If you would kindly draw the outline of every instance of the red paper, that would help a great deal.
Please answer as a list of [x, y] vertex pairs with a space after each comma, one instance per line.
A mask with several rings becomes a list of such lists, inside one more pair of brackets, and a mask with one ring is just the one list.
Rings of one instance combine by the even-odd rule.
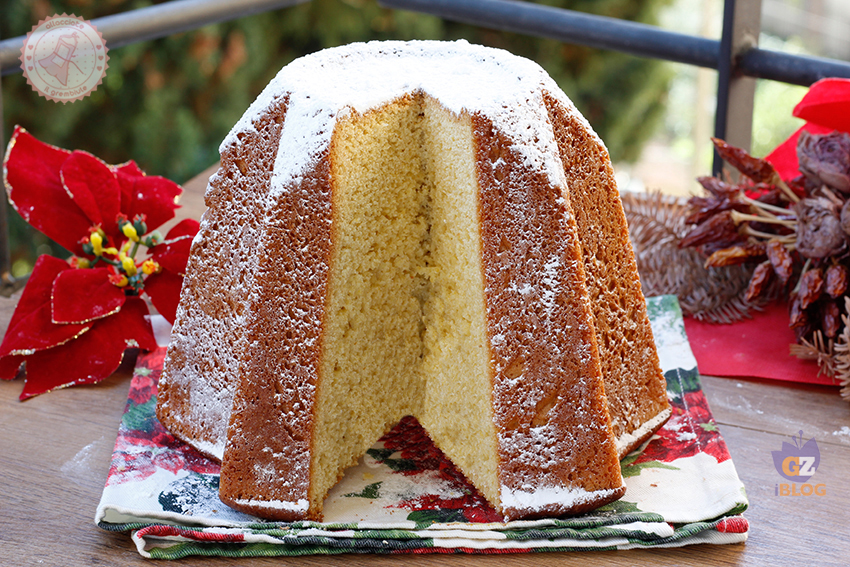
[[769, 154], [765, 157], [773, 166], [782, 179], [792, 179], [796, 177], [800, 174], [797, 152], [798, 139], [804, 130], [817, 135], [828, 134], [834, 131], [834, 129], [811, 123], [806, 123], [793, 134], [784, 142], [778, 146]]
[[850, 101], [850, 80], [842, 78], [826, 78], [814, 83], [801, 101], [794, 109], [793, 115], [808, 122], [845, 132], [850, 132], [850, 115], [847, 111], [847, 106]]
[[732, 324], [713, 324], [686, 317], [684, 321], [690, 345], [697, 360], [700, 374], [718, 376], [753, 377], [814, 384], [838, 385], [833, 379], [823, 374], [818, 375], [818, 364], [814, 361], [804, 361], [790, 354], [790, 345], [796, 342], [794, 334], [788, 327], [788, 310], [785, 304], [775, 303], [766, 307], [764, 311], [754, 313], [752, 318]]
[[850, 80], [839, 78], [827, 78], [815, 83], [793, 111], [793, 116], [806, 120], [806, 124], [799, 129], [769, 154], [766, 158], [774, 167], [782, 179], [790, 179], [798, 176], [797, 142], [801, 132], [805, 130], [813, 134], [827, 134], [836, 130], [850, 133], [850, 114], [846, 110], [850, 101]]

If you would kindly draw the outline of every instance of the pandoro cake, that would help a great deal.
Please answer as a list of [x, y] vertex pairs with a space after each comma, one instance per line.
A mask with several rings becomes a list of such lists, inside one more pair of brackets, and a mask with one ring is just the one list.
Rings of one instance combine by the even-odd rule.
[[609, 503], [624, 493], [618, 460], [657, 430], [671, 414], [607, 149], [566, 96], [537, 64], [504, 51], [457, 42], [357, 43], [300, 58], [281, 70], [221, 144], [221, 168], [210, 180], [200, 231], [194, 241], [158, 394], [157, 417], [178, 437], [222, 463], [220, 497], [231, 507], [273, 520], [321, 519], [326, 493], [374, 442], [406, 415], [415, 416], [444, 453], [507, 520], [578, 513]]

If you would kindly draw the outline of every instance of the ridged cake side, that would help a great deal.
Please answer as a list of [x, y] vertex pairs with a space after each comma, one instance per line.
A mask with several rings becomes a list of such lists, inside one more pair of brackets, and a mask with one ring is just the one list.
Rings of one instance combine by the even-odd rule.
[[[583, 279], [604, 266], [581, 256], [577, 237], [594, 227], [569, 207], [599, 206], [616, 196], [609, 159], [600, 140], [563, 95], [547, 96], [558, 88], [538, 65], [503, 52], [462, 43], [385, 42], [334, 49], [300, 59], [282, 70], [246, 113], [222, 145], [222, 170], [212, 181], [208, 197], [210, 208], [196, 242], [166, 367], [159, 415], [180, 436], [213, 456], [224, 456], [221, 499], [240, 509], [278, 520], [320, 517], [322, 492], [315, 483], [315, 471], [326, 466], [313, 459], [316, 428], [333, 431], [335, 421], [322, 414], [323, 377], [335, 372], [324, 348], [340, 306], [327, 310], [340, 228], [334, 198], [333, 138], [340, 124], [405, 99], [433, 101], [449, 116], [470, 118], [479, 189], [476, 198], [484, 289], [490, 369], [481, 376], [492, 385], [491, 413], [483, 416], [495, 434], [498, 478], [487, 496], [511, 518], [580, 512], [619, 497], [622, 487], [597, 353], [616, 332], [596, 334]], [[602, 259], [606, 246], [618, 247], [610, 262], [631, 254], [624, 225], [602, 226], [617, 238], [599, 240], [591, 258]], [[617, 314], [638, 317], [619, 345], [652, 346], [651, 334], [632, 341], [642, 330], [632, 284], [627, 282], [628, 307]], [[624, 426], [621, 439], [654, 421], [635, 414], [627, 394], [616, 415], [638, 427]], [[423, 422], [431, 421], [435, 443], [445, 445], [452, 415], [430, 418], [424, 409]], [[439, 266], [413, 267], [414, 276], [439, 277]], [[593, 297], [606, 300], [597, 281]], [[421, 332], [428, 336], [426, 305]], [[387, 163], [386, 176], [399, 168]], [[323, 475], [334, 478], [333, 464]], [[427, 304], [427, 294], [415, 298]]]
[[256, 271], [253, 288], [248, 290], [244, 326], [238, 330], [246, 336], [245, 352], [239, 368], [238, 381], [227, 430], [227, 444], [222, 464], [220, 496], [222, 501], [238, 509], [271, 519], [288, 520], [318, 516], [319, 511], [309, 510], [308, 494], [312, 479], [311, 460], [314, 438], [316, 395], [322, 358], [328, 276], [333, 242], [332, 185], [327, 151], [317, 159], [315, 168], [268, 196], [268, 205], [255, 232]]
[[620, 458], [637, 448], [665, 423], [671, 414], [666, 392], [666, 386], [655, 346], [626, 221], [607, 150], [597, 137], [588, 134], [589, 127], [583, 119], [579, 119], [570, 102], [547, 91], [544, 97], [563, 162], [571, 199], [574, 207], [587, 277], [587, 285], [591, 300], [612, 426]]
[[546, 176], [523, 161], [510, 134], [501, 131], [484, 115], [473, 116], [480, 191], [480, 218], [488, 329], [495, 372], [493, 390], [494, 418], [498, 429], [502, 511], [508, 519], [576, 514], [611, 501], [623, 495], [619, 464], [612, 439], [593, 323], [592, 307], [585, 286], [585, 275], [575, 220], [566, 186], [553, 185]]
[[186, 278], [159, 387], [157, 417], [172, 433], [217, 460], [222, 459], [226, 438], [226, 428], [237, 381], [237, 371], [245, 345], [244, 328], [246, 313], [245, 302], [254, 286], [254, 277], [257, 260], [257, 228], [263, 218], [265, 198], [270, 189], [275, 154], [267, 149], [278, 147], [287, 106], [287, 97], [279, 96], [270, 98], [270, 105], [263, 114], [255, 117], [251, 129], [241, 132], [222, 148], [220, 169], [211, 179], [205, 197], [208, 209], [202, 217], [200, 229], [192, 245]]

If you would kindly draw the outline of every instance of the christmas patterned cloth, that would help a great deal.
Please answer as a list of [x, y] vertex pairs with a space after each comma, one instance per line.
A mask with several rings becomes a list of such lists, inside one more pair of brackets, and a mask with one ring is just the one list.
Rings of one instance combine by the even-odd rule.
[[649, 299], [649, 312], [674, 414], [665, 426], [642, 448], [628, 456], [620, 463], [627, 490], [620, 500], [581, 516], [505, 523], [455, 467], [438, 450], [413, 418], [406, 418], [379, 440], [330, 492], [324, 504], [324, 522], [268, 522], [230, 509], [218, 499], [219, 465], [174, 438], [155, 418], [156, 388], [166, 350], [162, 348], [139, 356], [96, 521], [101, 528], [113, 531], [129, 530], [141, 556], [174, 559], [192, 555], [217, 555], [230, 557], [354, 553], [492, 553], [669, 547], [700, 543], [726, 544], [746, 541], [748, 521], [740, 515], [747, 507], [745, 491], [702, 392], [694, 358], [688, 344], [679, 307], [674, 295]]

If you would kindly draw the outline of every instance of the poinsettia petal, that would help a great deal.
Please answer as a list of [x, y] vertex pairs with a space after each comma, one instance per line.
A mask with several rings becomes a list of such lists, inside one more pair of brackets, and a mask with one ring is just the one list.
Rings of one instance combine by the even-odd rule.
[[91, 225], [102, 224], [103, 220], [96, 197], [92, 190], [94, 186], [103, 181], [105, 176], [99, 174], [96, 167], [103, 164], [94, 159], [95, 165], [90, 165], [89, 155], [81, 151], [74, 151], [63, 164], [60, 173], [65, 191], [70, 195], [74, 202], [87, 216]]
[[183, 282], [183, 276], [167, 270], [163, 270], [162, 272], [150, 275], [145, 281], [145, 291], [150, 298], [153, 305], [158, 311], [169, 323], [173, 325], [176, 318], [176, 313], [179, 302], [181, 289]]
[[55, 324], [52, 320], [50, 303], [46, 303], [35, 311], [24, 317], [16, 327], [8, 331], [0, 349], [0, 356], [5, 356], [10, 354], [21, 355], [29, 355], [35, 352], [55, 347], [75, 339], [85, 333], [92, 327], [93, 323], [79, 324]]
[[193, 238], [186, 236], [176, 239], [166, 241], [156, 246], [152, 250], [152, 258], [165, 269], [184, 276]]
[[76, 340], [52, 349], [39, 352], [27, 357], [25, 385], [20, 396], [21, 401], [37, 395], [61, 388], [82, 384], [93, 384], [110, 376], [120, 365], [125, 350], [123, 342], [110, 340], [105, 329], [95, 333], [89, 332]]
[[116, 241], [122, 236], [116, 224], [116, 216], [120, 212], [121, 200], [121, 189], [113, 171], [108, 165], [96, 157], [86, 152], [77, 150], [72, 153], [62, 166], [61, 173], [64, 187], [72, 197], [74, 201], [85, 213], [90, 220], [92, 225], [101, 225], [104, 231]]
[[150, 324], [145, 317], [148, 309], [140, 298], [128, 298], [127, 303], [117, 314], [100, 320], [86, 333], [76, 340], [52, 349], [39, 352], [27, 357], [26, 380], [20, 399], [24, 399], [59, 388], [82, 384], [93, 384], [110, 376], [120, 366], [126, 347], [139, 346], [150, 350], [156, 346]]
[[53, 283], [52, 310], [53, 322], [58, 324], [79, 323], [85, 323], [114, 314], [124, 305], [126, 298], [124, 291], [110, 282], [110, 270], [106, 268], [96, 268], [94, 269], [74, 269], [65, 271], [58, 275]]
[[152, 231], [175, 216], [175, 210], [179, 207], [177, 201], [183, 190], [181, 186], [165, 178], [158, 176], [145, 176], [134, 178], [133, 195], [129, 207], [123, 211], [132, 219], [136, 215], [145, 214], [148, 231]]
[[4, 357], [0, 357], [0, 379], [5, 380], [12, 380], [16, 378], [19, 372], [20, 368], [26, 358], [18, 355], [9, 355]]
[[803, 131], [807, 131], [813, 134], [823, 134], [832, 132], [835, 129], [822, 126], [809, 122], [800, 128], [785, 141], [764, 158], [773, 165], [775, 169], [782, 179], [791, 179], [800, 175], [797, 153], [797, 145], [799, 136]]
[[[11, 319], [2, 343], [0, 343], [0, 356], [7, 355], [14, 351], [31, 349], [29, 345], [32, 341], [32, 335], [39, 333], [43, 325], [47, 325], [36, 312], [47, 308], [46, 313], [48, 313], [52, 294], [53, 282], [58, 275], [64, 271], [72, 269], [65, 261], [46, 255], [41, 255], [38, 259], [23, 291]], [[56, 341], [63, 342], [68, 339], [60, 332]], [[43, 343], [38, 343], [41, 347], [46, 348]], [[71, 333], [76, 334], [78, 330]]]
[[128, 347], [137, 347], [143, 350], [155, 350], [158, 346], [152, 326], [147, 316], [150, 313], [148, 307], [144, 300], [139, 297], [128, 297], [124, 306], [121, 310], [122, 315], [121, 324], [125, 342]]
[[130, 210], [133, 198], [133, 190], [135, 183], [135, 178], [140, 177], [145, 177], [144, 173], [132, 159], [124, 164], [110, 166], [116, 176], [121, 192], [121, 211], [126, 211]]
[[42, 255], [37, 259], [32, 272], [29, 277], [7, 328], [7, 333], [19, 325], [22, 319], [44, 305], [50, 302], [54, 279], [63, 271], [71, 269], [67, 262], [55, 257], [47, 255]]
[[199, 222], [194, 219], [184, 219], [171, 228], [164, 239], [168, 241], [187, 236], [193, 238], [197, 233], [199, 229]]
[[850, 133], [850, 113], [848, 109], [850, 105], [850, 79], [836, 78], [827, 78], [816, 82], [812, 85], [807, 93], [794, 109], [793, 115], [797, 117], [827, 128], [831, 131], [836, 130]]
[[91, 224], [88, 218], [67, 193], [62, 185], [60, 174], [61, 166], [72, 153], [49, 145], [38, 140], [21, 127], [17, 127], [9, 143], [4, 162], [4, 183], [7, 189], [9, 200], [17, 212], [31, 225], [62, 246], [78, 255], [83, 253], [78, 241], [88, 234], [88, 229]]
[[131, 177], [144, 177], [146, 174], [142, 171], [134, 160], [130, 160], [121, 164], [111, 165], [110, 168], [117, 174], [119, 173]]

